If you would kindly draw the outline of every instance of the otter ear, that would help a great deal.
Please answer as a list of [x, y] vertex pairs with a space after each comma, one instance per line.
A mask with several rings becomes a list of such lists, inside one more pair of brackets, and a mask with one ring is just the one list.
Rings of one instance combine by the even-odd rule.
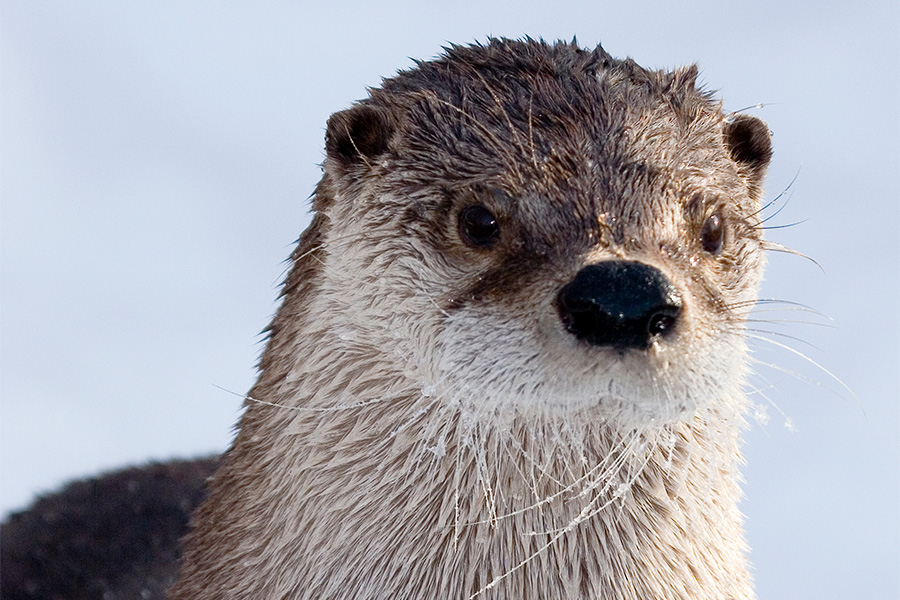
[[771, 135], [769, 128], [761, 119], [747, 115], [731, 115], [725, 119], [724, 134], [724, 139], [732, 159], [745, 168], [754, 184], [758, 184], [764, 174], [772, 156]]
[[358, 104], [351, 108], [334, 114], [328, 120], [325, 145], [328, 162], [342, 174], [360, 164], [369, 165], [377, 160], [380, 155], [387, 151], [392, 133], [395, 129], [395, 122], [387, 110], [364, 104]]

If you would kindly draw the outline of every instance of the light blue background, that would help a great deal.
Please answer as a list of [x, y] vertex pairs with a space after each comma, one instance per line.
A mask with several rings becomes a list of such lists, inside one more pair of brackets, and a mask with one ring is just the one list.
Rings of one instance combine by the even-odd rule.
[[897, 598], [900, 566], [900, 415], [900, 244], [900, 119], [900, 15], [897, 3], [745, 2], [446, 2], [326, 3], [270, 2], [7, 2], [0, 7], [0, 159], [2, 315], [0, 445], [0, 508], [5, 513], [70, 478], [136, 462], [222, 450], [228, 444], [242, 394], [252, 384], [262, 331], [276, 307], [277, 286], [293, 243], [307, 222], [307, 199], [319, 177], [325, 119], [416, 58], [432, 58], [444, 43], [483, 40], [489, 35], [577, 39], [656, 68], [699, 61], [702, 80], [721, 93], [728, 111], [767, 102], [753, 113], [769, 122], [777, 151], [768, 181], [769, 198], [784, 190], [799, 171], [790, 204], [768, 224], [806, 223], [768, 233], [818, 261], [773, 254], [763, 296], [808, 304], [833, 320], [802, 312], [759, 313], [762, 318], [804, 322], [759, 325], [792, 337], [767, 336], [802, 352], [825, 369], [762, 343], [754, 356], [783, 370], [759, 366], [755, 402], [768, 406], [769, 425], [752, 424], [747, 432], [745, 510], [760, 598]]

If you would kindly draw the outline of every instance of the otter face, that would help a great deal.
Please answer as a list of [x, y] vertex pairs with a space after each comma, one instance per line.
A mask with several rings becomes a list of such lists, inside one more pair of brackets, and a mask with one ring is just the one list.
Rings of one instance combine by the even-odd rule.
[[661, 74], [571, 44], [494, 40], [484, 46], [450, 47], [444, 56], [387, 80], [364, 101], [328, 120], [324, 173], [313, 202], [315, 217], [296, 248], [281, 304], [235, 441], [199, 514], [176, 597], [379, 598], [752, 598], [737, 507], [738, 418], [742, 405], [745, 315], [755, 301], [762, 266], [758, 187], [771, 154], [767, 127], [755, 118], [723, 116], [720, 107], [695, 87], [696, 68]]
[[[761, 180], [771, 155], [768, 128], [752, 116], [724, 116], [718, 104], [694, 87], [695, 67], [670, 74], [645, 71], [632, 63], [587, 57], [559, 72], [548, 72], [539, 65], [470, 65], [456, 55], [453, 62], [436, 61], [388, 82], [367, 101], [331, 118], [328, 129], [326, 178], [337, 201], [330, 206], [332, 250], [331, 286], [359, 289], [360, 300], [378, 290], [378, 306], [364, 316], [355, 315], [336, 329], [379, 336], [381, 347], [405, 360], [404, 373], [472, 414], [512, 418], [521, 414], [566, 418], [576, 413], [629, 426], [668, 422], [726, 398], [738, 398], [744, 370], [743, 320], [755, 299], [763, 265], [758, 204]], [[341, 273], [354, 273], [355, 280], [341, 280]]]

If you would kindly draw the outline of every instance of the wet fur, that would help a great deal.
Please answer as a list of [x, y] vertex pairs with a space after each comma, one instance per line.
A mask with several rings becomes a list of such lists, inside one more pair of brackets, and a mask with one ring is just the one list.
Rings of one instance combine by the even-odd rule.
[[[443, 57], [400, 74], [329, 122], [323, 178], [315, 192], [313, 222], [297, 246], [256, 386], [250, 391], [237, 436], [216, 475], [187, 542], [184, 569], [170, 598], [531, 598], [752, 599], [738, 504], [739, 431], [747, 402], [741, 390], [745, 369], [744, 323], [764, 266], [758, 212], [761, 181], [771, 153], [766, 126], [754, 118], [723, 115], [719, 104], [695, 85], [696, 67], [660, 73], [572, 44], [494, 40], [483, 46], [449, 48]], [[667, 274], [689, 300], [676, 337], [640, 352], [588, 347], [565, 332], [552, 304], [556, 293], [583, 265], [612, 258], [646, 261]], [[455, 215], [471, 203], [488, 206], [501, 223], [501, 241], [490, 250], [469, 248], [459, 239]], [[721, 256], [706, 256], [698, 240], [703, 220], [716, 209], [726, 216], [729, 240]]]

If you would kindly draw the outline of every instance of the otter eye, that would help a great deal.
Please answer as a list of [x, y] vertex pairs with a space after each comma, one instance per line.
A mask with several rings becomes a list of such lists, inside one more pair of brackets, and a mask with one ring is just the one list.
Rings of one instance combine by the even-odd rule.
[[473, 205], [462, 210], [459, 215], [459, 232], [462, 239], [466, 244], [475, 247], [484, 248], [492, 245], [499, 236], [499, 225], [495, 216], [482, 205]]
[[714, 214], [708, 217], [701, 230], [701, 242], [705, 251], [713, 255], [719, 254], [723, 246], [724, 240], [724, 225], [723, 220], [719, 214]]

